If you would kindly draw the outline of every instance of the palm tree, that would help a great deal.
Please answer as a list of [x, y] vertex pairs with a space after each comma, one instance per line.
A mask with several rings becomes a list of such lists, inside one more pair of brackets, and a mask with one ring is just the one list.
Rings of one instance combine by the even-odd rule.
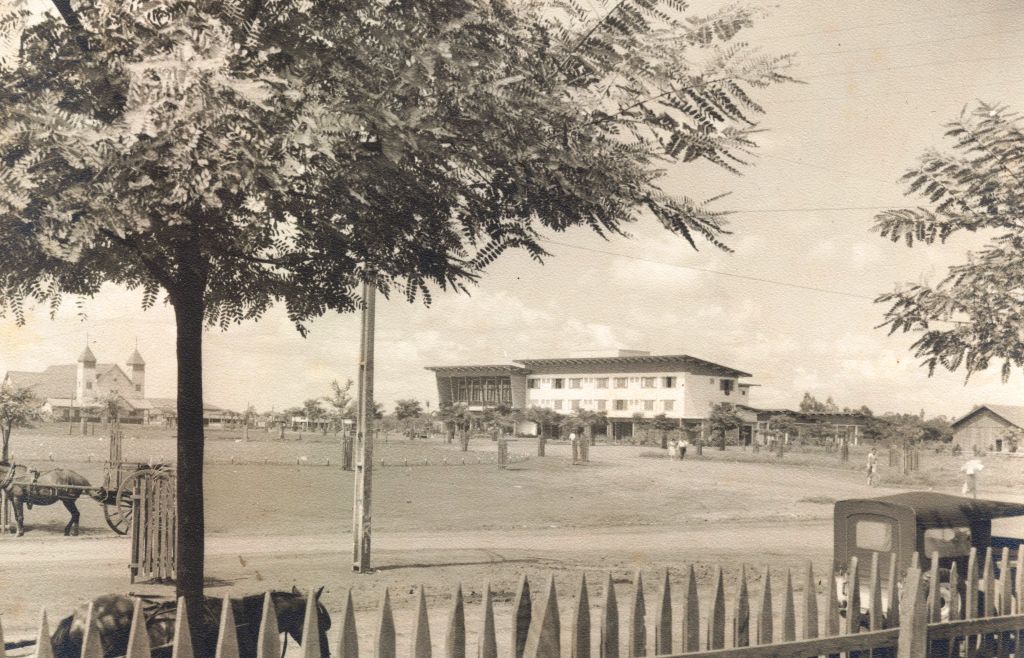
[[458, 403], [442, 405], [438, 416], [441, 421], [445, 423], [448, 430], [448, 442], [451, 443], [454, 439], [456, 432], [459, 432], [460, 438], [460, 450], [464, 452], [468, 451], [469, 437], [469, 431], [473, 417], [468, 408], [467, 404], [459, 401]]

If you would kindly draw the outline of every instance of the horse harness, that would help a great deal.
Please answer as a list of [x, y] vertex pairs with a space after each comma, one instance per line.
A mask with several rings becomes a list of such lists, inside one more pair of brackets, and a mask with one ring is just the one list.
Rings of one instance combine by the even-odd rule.
[[[144, 600], [143, 615], [148, 630], [150, 624], [159, 623], [175, 622], [177, 614], [177, 602], [173, 600], [163, 601]], [[254, 624], [250, 621], [239, 622], [236, 620], [235, 624], [236, 634], [239, 629], [250, 627]], [[173, 642], [167, 644], [151, 647], [152, 651], [163, 649], [168, 650], [173, 650]], [[285, 637], [282, 646], [281, 658], [284, 658], [287, 650], [288, 633], [284, 633]], [[208, 605], [204, 605], [206, 615], [212, 619], [218, 616], [213, 614]], [[215, 621], [214, 626], [219, 629], [219, 621]]]

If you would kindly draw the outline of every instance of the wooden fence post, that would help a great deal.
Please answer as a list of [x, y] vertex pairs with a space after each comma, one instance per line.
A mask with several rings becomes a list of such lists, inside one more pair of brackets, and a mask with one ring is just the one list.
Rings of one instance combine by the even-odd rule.
[[807, 561], [804, 584], [803, 629], [803, 639], [814, 639], [818, 637], [818, 613], [816, 584], [813, 571], [813, 565], [811, 561]]
[[787, 568], [785, 589], [783, 603], [783, 624], [782, 626], [783, 634], [782, 641], [787, 642], [796, 641], [796, 631], [795, 612], [794, 595], [791, 570]]
[[537, 611], [536, 617], [530, 625], [524, 652], [525, 658], [560, 658], [561, 642], [560, 623], [556, 592], [553, 576], [549, 577], [544, 599]]
[[687, 591], [681, 615], [682, 621], [682, 653], [699, 651], [699, 620], [700, 616], [698, 592], [695, 571], [691, 563], [688, 570]]
[[482, 629], [479, 640], [479, 645], [478, 658], [498, 658], [494, 616], [493, 607], [493, 599], [489, 582], [484, 587], [483, 599], [484, 611]]
[[671, 590], [668, 567], [664, 573], [661, 597], [656, 615], [655, 624], [655, 655], [671, 654], [672, 650], [672, 617]]
[[[53, 648], [51, 642], [51, 638], [45, 608], [41, 612], [40, 622], [36, 642], [36, 647], [35, 658], [53, 658]], [[130, 652], [126, 655], [130, 658], [136, 658]], [[135, 633], [135, 627], [133, 622], [131, 633]], [[129, 640], [129, 651], [131, 648], [131, 640]], [[146, 656], [150, 655], [147, 652]]]
[[336, 653], [336, 658], [358, 658], [359, 654], [358, 639], [351, 593], [351, 588], [346, 593], [346, 595], [341, 617], [342, 623]]
[[237, 638], [237, 632], [235, 624], [232, 606], [229, 596], [226, 593], [223, 600], [217, 639], [215, 658], [239, 658], [239, 648]]
[[428, 615], [425, 597], [424, 588], [420, 584], [418, 595], [411, 642], [411, 650], [410, 654], [411, 658], [431, 658], [432, 653], [432, 649]]
[[734, 617], [734, 622], [733, 645], [736, 647], [742, 647], [749, 646], [750, 642], [750, 613], [749, 594], [745, 570], [745, 565], [741, 565], [741, 569], [740, 580]]
[[464, 604], [461, 584], [457, 584], [446, 639], [446, 658], [466, 658], [466, 637]]
[[891, 628], [898, 627], [900, 622], [899, 597], [899, 592], [897, 584], [898, 579], [897, 562], [897, 553], [893, 552], [890, 557], [890, 562], [888, 574], [889, 591], [888, 600], [889, 606], [885, 624], [886, 628]]
[[640, 571], [635, 571], [633, 593], [630, 607], [627, 658], [637, 658], [646, 656], [646, 625], [645, 621], [646, 613], [642, 576]]
[[725, 648], [725, 601], [722, 569], [719, 566], [716, 570], [715, 583], [715, 589], [713, 595], [709, 621], [708, 648], [712, 650]]
[[[179, 597], [176, 612], [175, 626], [174, 630], [173, 639], [172, 658], [194, 658], [190, 628], [188, 622], [187, 605], [184, 597]], [[305, 645], [305, 639], [311, 637], [311, 635], [303, 635]]]
[[618, 658], [620, 653], [619, 640], [619, 621], [617, 600], [615, 595], [613, 582], [610, 572], [606, 577], [603, 600], [602, 616], [600, 632], [599, 658]]
[[[83, 633], [81, 658], [103, 658], [103, 651], [99, 636], [99, 629], [95, 617], [94, 603], [90, 600], [87, 611], [85, 626]], [[2, 633], [0, 633], [0, 647], [3, 642]]]
[[[281, 654], [281, 644], [275, 608], [269, 590], [265, 595], [262, 608], [260, 625], [258, 633], [256, 658], [278, 658]], [[147, 651], [145, 656], [151, 655]]]
[[374, 658], [396, 658], [396, 642], [395, 638], [396, 634], [390, 600], [389, 589], [385, 587], [380, 609], [378, 626]]
[[513, 625], [512, 629], [511, 646], [513, 658], [523, 658], [528, 633], [531, 625], [532, 611], [531, 591], [525, 573], [521, 578], [512, 610], [512, 619]]
[[759, 645], [770, 644], [773, 642], [773, 619], [771, 585], [771, 580], [769, 567], [765, 565], [758, 622], [757, 635], [757, 642]]
[[589, 602], [585, 572], [581, 576], [573, 614], [570, 643], [570, 658], [590, 658], [591, 638], [591, 630]]
[[[151, 654], [151, 650], [145, 618], [143, 614], [143, 604], [141, 599], [136, 598], [134, 602], [132, 619], [125, 658], [149, 658]], [[42, 658], [42, 654], [37, 653], [37, 658]], [[47, 638], [47, 644], [49, 644], [49, 638]]]
[[902, 613], [902, 621], [899, 633], [897, 651], [897, 658], [925, 658], [926, 654], [928, 626], [928, 617], [922, 581], [922, 574], [920, 568], [912, 568], [908, 570], [904, 585], [903, 599], [901, 605]]

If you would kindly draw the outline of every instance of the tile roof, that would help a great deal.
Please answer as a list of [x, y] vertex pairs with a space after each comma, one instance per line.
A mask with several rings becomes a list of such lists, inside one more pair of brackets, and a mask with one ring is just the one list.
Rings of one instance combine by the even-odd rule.
[[954, 427], [983, 410], [987, 409], [1019, 428], [1024, 429], [1024, 406], [1000, 405], [983, 404], [975, 408], [960, 418], [954, 421], [950, 426]]
[[50, 366], [42, 372], [8, 371], [7, 376], [14, 386], [30, 388], [38, 399], [43, 400], [50, 398], [71, 398], [75, 396], [77, 375], [77, 365], [72, 364]]

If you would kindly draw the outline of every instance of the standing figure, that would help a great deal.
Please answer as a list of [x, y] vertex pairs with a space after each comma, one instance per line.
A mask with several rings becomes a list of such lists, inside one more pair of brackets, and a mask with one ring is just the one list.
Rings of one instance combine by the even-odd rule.
[[867, 470], [867, 482], [868, 486], [876, 486], [877, 474], [877, 456], [875, 447], [872, 447], [868, 454], [867, 459], [866, 472]]
[[685, 459], [686, 452], [689, 445], [688, 439], [684, 438], [679, 441], [678, 446], [678, 451], [679, 459], [681, 460]]
[[670, 439], [667, 444], [668, 455], [670, 459], [674, 460], [678, 458], [677, 447], [677, 441], [674, 439]]
[[960, 469], [964, 474], [964, 482], [962, 486], [962, 495], [977, 498], [977, 473], [984, 469], [981, 461], [977, 459], [973, 459], [966, 462]]

